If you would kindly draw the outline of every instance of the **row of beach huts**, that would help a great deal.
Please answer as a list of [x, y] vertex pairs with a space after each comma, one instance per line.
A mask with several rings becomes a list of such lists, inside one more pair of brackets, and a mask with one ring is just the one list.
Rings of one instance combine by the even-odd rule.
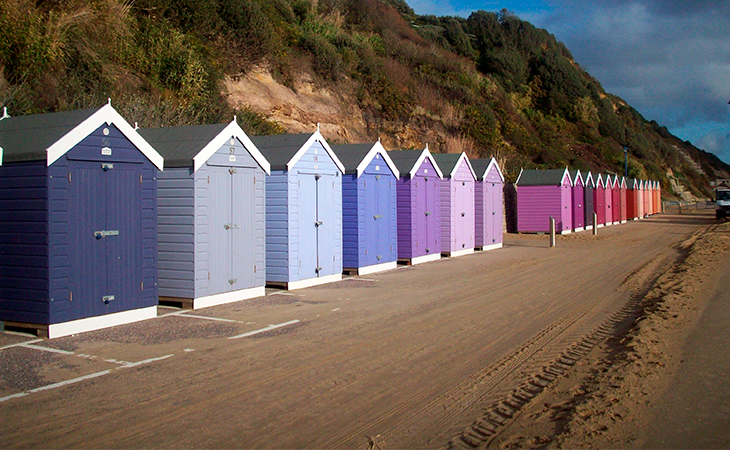
[[[414, 264], [502, 247], [504, 178], [495, 160], [469, 160], [465, 154], [434, 154], [425, 150], [386, 151], [380, 142], [330, 146], [320, 133], [250, 137], [235, 123], [143, 129], [132, 126], [109, 104], [97, 109], [3, 118], [0, 122], [0, 319], [5, 325], [38, 330], [39, 335], [57, 337], [156, 317], [158, 303], [171, 302], [195, 309], [263, 296], [266, 285], [295, 289], [341, 280], [343, 273], [365, 274], [395, 268], [398, 262]], [[520, 232], [543, 232], [549, 215], [556, 218], [559, 233], [593, 227], [591, 210], [596, 212], [598, 227], [652, 214], [657, 200], [635, 197], [638, 192], [649, 193], [654, 184], [566, 171], [523, 171], [516, 185], [519, 209], [530, 219], [520, 220]]]

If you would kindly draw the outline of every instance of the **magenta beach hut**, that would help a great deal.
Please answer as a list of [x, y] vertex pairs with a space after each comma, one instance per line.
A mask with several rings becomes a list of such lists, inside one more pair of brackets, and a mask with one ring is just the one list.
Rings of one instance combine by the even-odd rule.
[[398, 261], [409, 264], [416, 264], [441, 259], [441, 210], [440, 183], [443, 177], [442, 173], [427, 147], [423, 150], [388, 151], [400, 174], [397, 184], [397, 219]]
[[569, 173], [567, 169], [543, 170], [522, 170], [515, 184], [517, 193], [517, 210], [518, 232], [531, 233], [550, 231], [550, 216], [555, 220], [556, 233], [569, 234], [572, 230], [572, 183]]
[[603, 176], [599, 173], [595, 180], [595, 188], [593, 192], [594, 197], [594, 201], [593, 208], [596, 215], [596, 226], [599, 228], [605, 225], [606, 212], [605, 203], [605, 182]]
[[484, 251], [502, 247], [503, 243], [503, 196], [504, 178], [500, 168], [495, 159], [472, 159], [471, 164], [477, 177], [475, 188], [475, 249]]
[[584, 188], [584, 214], [585, 220], [584, 222], [586, 231], [592, 229], [594, 225], [593, 221], [594, 207], [594, 195], [595, 183], [592, 175], [590, 171], [583, 179], [585, 185]]
[[476, 176], [467, 156], [463, 152], [459, 154], [433, 154], [434, 158], [444, 174], [444, 179], [441, 184], [442, 255], [453, 257], [473, 253], [475, 245], [474, 195]]
[[611, 212], [612, 216], [613, 224], [620, 224], [621, 201], [620, 196], [620, 182], [618, 176], [616, 176], [611, 179], [612, 201]]
[[613, 225], [613, 180], [610, 175], [606, 175], [604, 182], [604, 202], [605, 226], [609, 226]]
[[585, 184], [580, 172], [580, 170], [570, 171], [570, 176], [573, 183], [571, 197], [572, 195], [572, 223], [573, 231], [578, 232], [585, 230], [585, 203], [584, 192]]

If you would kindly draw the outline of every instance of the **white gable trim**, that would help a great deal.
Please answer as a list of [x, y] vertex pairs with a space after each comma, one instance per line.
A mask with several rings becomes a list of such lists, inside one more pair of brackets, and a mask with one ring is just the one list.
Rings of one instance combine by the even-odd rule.
[[605, 189], [605, 182], [603, 178], [602, 174], [598, 174], [596, 181], [596, 188], [601, 187]]
[[626, 189], [627, 187], [627, 185], [626, 178], [624, 177], [621, 178], [620, 188]]
[[495, 158], [493, 157], [492, 157], [482, 177], [484, 179], [490, 171], [492, 167], [496, 168], [497, 171], [502, 182], [504, 183], [505, 180], [502, 172]]
[[587, 173], [589, 174], [585, 178], [584, 186], [587, 187], [588, 187], [589, 183], [589, 180], [593, 185], [594, 188], [595, 186], [595, 182], [593, 179], [592, 173], [590, 172]]
[[466, 162], [467, 166], [469, 169], [471, 173], [473, 178], [476, 180], [477, 178], [472, 166], [468, 158], [467, 157], [465, 152], [462, 152], [453, 169], [449, 176], [449, 178], [453, 178], [454, 176], [457, 172], [460, 165], [464, 162]]
[[114, 124], [127, 139], [145, 155], [159, 170], [163, 170], [163, 157], [113, 108], [110, 104], [106, 104], [46, 149], [47, 155], [47, 165], [49, 166], [60, 158], [104, 123], [108, 125]]
[[4, 148], [0, 147], [0, 166], [2, 166], [3, 156], [3, 149]]
[[571, 178], [567, 167], [566, 167], [562, 176], [561, 179], [560, 185], [562, 186], [564, 183], [566, 177], [566, 175], [571, 186], [573, 186], [573, 183]]
[[373, 146], [357, 167], [356, 172], [358, 179], [373, 159], [375, 158], [376, 154], [380, 154], [385, 162], [392, 172], [396, 178], [400, 178], [400, 173], [385, 149], [383, 147], [379, 140]]
[[225, 145], [229, 138], [233, 137], [238, 139], [265, 172], [270, 175], [270, 164], [238, 124], [234, 120], [228, 125], [214, 138], [193, 157], [194, 167], [194, 172], [200, 169], [221, 147]]
[[425, 149], [424, 149], [409, 173], [409, 175], [412, 179], [414, 177], [420, 167], [426, 159], [429, 159], [437, 173], [440, 179], [443, 179], [443, 174], [440, 168], [436, 162], [428, 149], [427, 145]]
[[520, 172], [516, 181], [515, 180], [515, 185], [516, 187], [519, 183], [521, 177], [524, 171], [524, 168], [521, 168]]
[[318, 129], [315, 133], [313, 133], [297, 152], [290, 160], [287, 164], [287, 171], [290, 171], [294, 167], [315, 141], [319, 141], [325, 150], [339, 169], [341, 173], [345, 173], [345, 169], [342, 163], [331, 148]]
[[574, 186], [575, 188], [578, 179], [580, 179], [580, 180], [584, 187], [585, 187], [585, 182], [581, 174], [579, 169], [576, 170], [576, 175], [575, 179], [572, 180], [572, 186]]

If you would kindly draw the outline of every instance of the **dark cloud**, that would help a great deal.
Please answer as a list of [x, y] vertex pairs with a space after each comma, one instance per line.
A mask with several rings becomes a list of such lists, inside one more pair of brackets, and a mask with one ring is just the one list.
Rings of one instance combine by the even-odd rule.
[[532, 18], [536, 25], [545, 28], [566, 44], [579, 64], [600, 81], [606, 90], [623, 98], [646, 117], [666, 125], [681, 138], [700, 146], [707, 145], [706, 150], [715, 152], [726, 161], [730, 161], [730, 137], [725, 133], [699, 134], [704, 127], [688, 125], [708, 122], [730, 126], [727, 103], [730, 98], [730, 41], [727, 29], [730, 24], [730, 1], [705, 1], [553, 0], [549, 2], [553, 9], [550, 13]]

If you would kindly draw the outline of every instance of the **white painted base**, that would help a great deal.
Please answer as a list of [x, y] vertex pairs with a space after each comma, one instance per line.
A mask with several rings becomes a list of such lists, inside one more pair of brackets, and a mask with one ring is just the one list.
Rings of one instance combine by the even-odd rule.
[[342, 274], [341, 273], [320, 277], [316, 277], [308, 279], [292, 282], [288, 282], [286, 287], [288, 290], [292, 290], [301, 289], [314, 286], [340, 281], [342, 280]]
[[605, 226], [605, 224], [599, 224], [598, 223], [597, 228], [601, 228]]
[[571, 234], [572, 232], [572, 230], [564, 230], [559, 233], [559, 234], [564, 235]]
[[229, 292], [211, 295], [193, 299], [192, 306], [194, 310], [224, 304], [240, 301], [265, 295], [265, 289], [263, 285], [259, 287], [256, 287]]
[[371, 274], [388, 270], [397, 269], [397, 264], [396, 260], [391, 262], [381, 263], [359, 268], [345, 269], [347, 270], [354, 271], [358, 276]]
[[623, 220], [619, 223], [623, 224], [627, 223], [627, 220]]
[[487, 251], [496, 249], [501, 248], [503, 247], [503, 243], [496, 243], [498, 244], [494, 244], [486, 246], [481, 247], [480, 251]]
[[143, 308], [81, 319], [55, 324], [48, 325], [48, 338], [54, 338], [116, 326], [149, 319], [157, 317], [157, 306], [150, 306], [152, 307]]
[[584, 230], [584, 227], [580, 227], [573, 229], [573, 232], [580, 232]]
[[609, 226], [611, 226], [614, 224], [611, 222], [607, 222], [603, 225], [607, 227]]
[[469, 254], [473, 254], [475, 250], [473, 249], [475, 248], [470, 248], [468, 249], [464, 249], [452, 252], [442, 252], [442, 255], [446, 255], [449, 257], [457, 257]]
[[410, 264], [413, 265], [429, 262], [434, 261], [441, 259], [441, 254], [439, 253], [436, 253], [432, 254], [424, 255], [417, 257], [413, 258], [410, 260]]
[[593, 225], [589, 225], [587, 226], [586, 226], [584, 230], [587, 231], [591, 230], [593, 229]]

